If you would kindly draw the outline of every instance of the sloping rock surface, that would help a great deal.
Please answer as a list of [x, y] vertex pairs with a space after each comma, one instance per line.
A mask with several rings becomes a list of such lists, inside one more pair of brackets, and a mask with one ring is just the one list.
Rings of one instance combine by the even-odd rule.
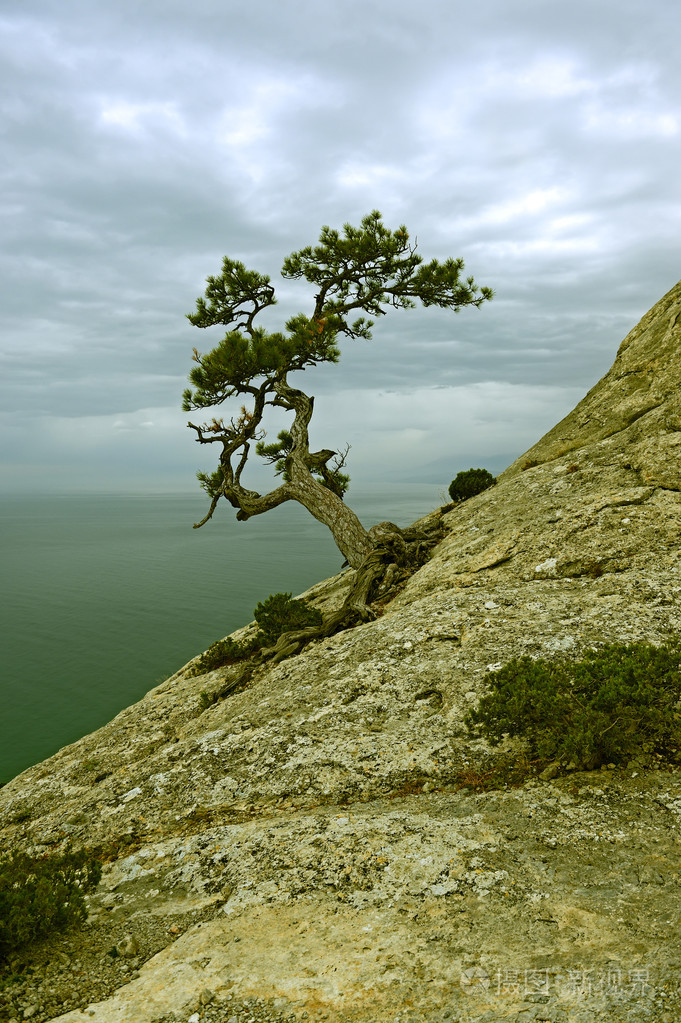
[[[313, 644], [293, 659], [259, 669], [246, 689], [205, 709], [201, 694], [218, 692], [235, 668], [193, 678], [188, 665], [101, 729], [19, 776], [0, 791], [2, 846], [50, 850], [66, 840], [106, 849], [110, 858], [84, 930], [48, 943], [34, 955], [37, 973], [0, 990], [0, 1018], [105, 1023], [289, 1020], [370, 1021], [671, 1021], [680, 1019], [681, 772], [645, 759], [614, 770], [572, 773], [478, 794], [461, 782], [487, 770], [495, 755], [483, 741], [461, 737], [461, 717], [483, 692], [485, 673], [516, 655], [572, 654], [603, 642], [665, 641], [681, 632], [681, 282], [654, 307], [624, 340], [612, 369], [564, 420], [502, 475], [497, 486], [446, 513], [447, 537], [377, 620]], [[321, 607], [337, 606], [348, 586], [349, 572], [317, 585], [307, 596]]]

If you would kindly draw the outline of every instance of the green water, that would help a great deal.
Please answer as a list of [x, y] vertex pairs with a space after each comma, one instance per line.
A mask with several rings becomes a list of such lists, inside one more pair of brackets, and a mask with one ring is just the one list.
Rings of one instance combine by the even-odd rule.
[[[300, 507], [289, 503], [259, 518], [238, 524], [229, 509], [200, 530], [190, 528], [205, 512], [205, 499], [200, 495], [75, 495], [40, 498], [7, 497], [0, 500], [0, 551], [3, 576], [0, 645], [0, 783], [98, 727], [214, 641], [251, 620], [254, 605], [274, 591], [298, 592], [340, 570], [342, 560], [328, 531]], [[369, 493], [353, 493], [351, 504], [367, 526], [386, 518], [404, 526], [442, 502], [437, 488], [429, 485], [381, 485]]]

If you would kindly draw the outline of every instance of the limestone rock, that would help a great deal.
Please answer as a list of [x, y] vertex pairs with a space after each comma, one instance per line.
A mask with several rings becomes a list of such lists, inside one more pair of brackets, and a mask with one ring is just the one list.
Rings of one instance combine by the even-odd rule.
[[503, 474], [504, 478], [531, 464], [542, 464], [572, 454], [572, 462], [616, 449], [623, 458], [623, 466], [636, 473], [641, 482], [678, 490], [681, 486], [681, 465], [679, 461], [681, 434], [681, 291], [678, 283], [655, 305], [629, 333], [620, 346], [615, 362], [609, 371], [571, 412]]
[[[487, 771], [494, 751], [461, 735], [461, 717], [483, 691], [486, 673], [516, 655], [573, 654], [602, 642], [665, 641], [681, 630], [681, 283], [628, 334], [611, 369], [570, 414], [501, 476], [497, 485], [446, 513], [447, 534], [430, 559], [376, 620], [313, 644], [294, 658], [256, 670], [248, 688], [205, 709], [200, 693], [221, 690], [233, 667], [192, 678], [188, 665], [102, 728], [29, 770], [0, 790], [2, 845], [45, 850], [66, 839], [105, 849], [110, 861], [90, 902], [90, 924], [42, 951], [43, 987], [0, 994], [0, 1017], [18, 1017], [37, 1004], [36, 1020], [155, 1023], [174, 1020], [324, 1019], [329, 1021], [552, 1020], [667, 1021], [681, 1017], [679, 920], [681, 773], [644, 761], [613, 771], [557, 773], [552, 769], [521, 787], [476, 794], [460, 780]], [[338, 606], [349, 583], [349, 570], [306, 594], [321, 607]], [[128, 956], [111, 957], [106, 951], [124, 944], [134, 934]], [[102, 767], [95, 776], [81, 765], [95, 757]]]

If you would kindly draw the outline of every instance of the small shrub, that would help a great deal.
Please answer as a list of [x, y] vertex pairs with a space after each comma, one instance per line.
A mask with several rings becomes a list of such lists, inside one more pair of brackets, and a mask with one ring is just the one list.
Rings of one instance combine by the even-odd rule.
[[292, 599], [290, 592], [270, 595], [265, 601], [258, 604], [254, 611], [254, 616], [260, 628], [260, 633], [263, 644], [268, 643], [274, 643], [283, 633], [322, 624], [323, 616], [317, 609], [312, 607], [304, 599]]
[[101, 863], [90, 853], [84, 850], [76, 852], [69, 850], [62, 854], [34, 858], [25, 853], [16, 851], [2, 856], [0, 860], [0, 958], [4, 958], [30, 942], [83, 921], [87, 915], [83, 893], [95, 887], [101, 876]]
[[497, 481], [486, 469], [472, 468], [466, 471], [459, 472], [449, 487], [449, 495], [453, 502], [463, 501], [480, 493], [494, 485]]
[[216, 701], [215, 695], [211, 694], [210, 695], [205, 691], [201, 691], [199, 698], [199, 707], [202, 712], [213, 706]]
[[201, 656], [192, 669], [192, 676], [197, 676], [244, 659], [254, 651], [255, 647], [252, 642], [241, 644], [228, 637], [212, 644]]
[[[230, 637], [218, 641], [210, 646], [200, 657], [191, 671], [192, 678], [224, 666], [245, 660], [262, 647], [275, 643], [282, 633], [321, 624], [323, 620], [322, 614], [303, 599], [291, 599], [291, 592], [272, 594], [264, 601], [258, 604], [253, 613], [260, 628], [257, 633], [248, 640], [238, 643]], [[201, 693], [200, 706], [203, 711], [214, 701], [205, 702]]]
[[528, 746], [528, 756], [543, 761], [574, 762], [579, 768], [592, 769], [604, 763], [621, 763], [640, 753], [657, 753], [674, 760], [681, 748], [681, 648], [676, 644], [658, 647], [643, 643], [609, 646], [585, 652], [583, 660], [518, 658], [485, 677], [492, 689], [464, 719], [469, 735], [482, 735], [497, 745], [505, 735], [524, 738]]

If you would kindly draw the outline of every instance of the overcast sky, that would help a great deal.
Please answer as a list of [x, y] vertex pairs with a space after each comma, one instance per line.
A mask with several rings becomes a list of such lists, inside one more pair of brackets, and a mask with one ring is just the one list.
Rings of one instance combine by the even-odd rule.
[[478, 283], [494, 287], [496, 299], [479, 310], [392, 312], [377, 322], [372, 342], [345, 342], [340, 365], [306, 373], [303, 386], [317, 397], [312, 443], [326, 448], [352, 444], [349, 467], [353, 480], [450, 478], [471, 463], [502, 469], [568, 411], [610, 366], [623, 335], [680, 277], [681, 64], [678, 58], [679, 13], [667, 0], [427, 0], [419, 5], [407, 0], [143, 0], [25, 0], [5, 5], [0, 17], [2, 134], [2, 461], [7, 490], [181, 489], [195, 487], [194, 470], [211, 465], [178, 410], [194, 344], [204, 350], [216, 341], [184, 319], [226, 253], [271, 276], [280, 296], [280, 317], [311, 309], [311, 288], [281, 281], [278, 271], [286, 254], [316, 240], [323, 224], [340, 227], [378, 208], [391, 228], [405, 223], [425, 258], [460, 256]]

